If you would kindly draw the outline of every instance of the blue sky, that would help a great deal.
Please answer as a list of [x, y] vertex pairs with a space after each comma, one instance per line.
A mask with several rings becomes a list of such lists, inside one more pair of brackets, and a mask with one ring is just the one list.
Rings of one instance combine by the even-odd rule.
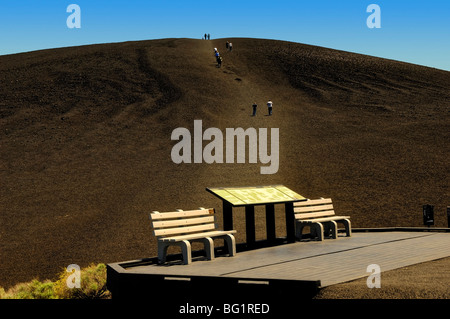
[[[112, 0], [0, 0], [0, 55], [51, 48], [89, 44], [165, 38], [201, 38], [205, 32], [210, 33], [212, 38], [249, 37], [285, 40], [376, 56], [429, 66], [450, 71], [450, 0], [399, 0], [379, 1], [350, 0], [340, 1], [322, 0], [308, 1], [294, 0], [264, 1], [227, 0], [217, 1], [141, 0], [132, 1]], [[81, 29], [71, 29], [67, 27], [66, 21], [69, 14], [65, 11], [70, 4], [78, 4], [81, 9]], [[378, 4], [381, 10], [381, 28], [368, 28], [366, 21], [370, 14], [366, 10], [369, 4]]]

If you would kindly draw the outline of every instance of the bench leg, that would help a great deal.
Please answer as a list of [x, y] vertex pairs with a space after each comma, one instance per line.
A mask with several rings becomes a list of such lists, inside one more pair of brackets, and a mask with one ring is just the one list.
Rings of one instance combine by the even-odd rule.
[[334, 239], [335, 239], [339, 238], [337, 236], [338, 230], [337, 223], [334, 221], [330, 221], [328, 224], [329, 229], [331, 233], [331, 237]]
[[323, 237], [324, 232], [323, 225], [320, 223], [316, 222], [311, 224], [311, 233], [313, 237], [318, 237], [316, 238], [320, 241], [323, 241], [324, 235]]
[[177, 245], [181, 247], [183, 260], [184, 264], [190, 264], [192, 260], [191, 253], [191, 245], [189, 241], [185, 240], [178, 242], [158, 242], [158, 264], [162, 264], [166, 262], [167, 251], [169, 246], [172, 245]]
[[343, 225], [344, 224], [346, 232], [347, 237], [351, 237], [352, 234], [351, 229], [351, 221], [349, 219], [345, 219], [343, 220], [342, 221]]
[[180, 245], [182, 250], [183, 260], [184, 264], [187, 265], [191, 263], [192, 261], [191, 249], [191, 245], [189, 241], [185, 240], [181, 241], [180, 240], [179, 245]]
[[236, 249], [235, 238], [232, 234], [228, 234], [224, 236], [224, 240], [227, 246], [227, 247], [229, 254], [230, 257], [236, 255]]
[[204, 248], [206, 253], [207, 260], [212, 260], [215, 258], [214, 249], [214, 244], [213, 239], [209, 237], [207, 237], [197, 240], [200, 241], [204, 244]]
[[165, 263], [166, 260], [167, 250], [170, 244], [163, 242], [158, 242], [158, 263], [161, 264]]

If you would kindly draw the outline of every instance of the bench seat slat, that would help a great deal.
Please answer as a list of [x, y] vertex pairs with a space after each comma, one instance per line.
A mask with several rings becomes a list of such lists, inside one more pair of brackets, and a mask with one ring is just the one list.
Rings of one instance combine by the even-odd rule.
[[294, 214], [296, 219], [308, 219], [322, 217], [335, 216], [335, 214], [334, 210], [327, 210], [327, 211], [311, 213], [308, 213]]
[[351, 217], [349, 216], [330, 216], [332, 217], [316, 218], [312, 219], [298, 220], [298, 222], [311, 223], [319, 223], [323, 222], [341, 220], [348, 219]]
[[193, 233], [196, 232], [211, 230], [215, 229], [215, 225], [214, 223], [210, 223], [208, 224], [191, 226], [183, 227], [168, 228], [158, 229], [154, 230], [154, 235], [157, 237], [161, 236], [165, 236], [177, 234]]
[[166, 242], [175, 242], [185, 240], [190, 240], [203, 238], [208, 237], [217, 237], [229, 234], [233, 234], [237, 232], [234, 230], [230, 230], [232, 231], [216, 231], [197, 233], [193, 234], [176, 236], [170, 237], [162, 237], [158, 239], [159, 241]]
[[188, 218], [182, 219], [168, 220], [154, 221], [153, 223], [153, 227], [154, 229], [163, 228], [173, 227], [184, 226], [200, 224], [208, 223], [212, 223], [216, 220], [214, 216], [206, 216], [208, 217]]
[[331, 210], [333, 209], [333, 205], [332, 204], [328, 204], [329, 205], [306, 206], [302, 207], [294, 207], [294, 211], [295, 213], [310, 212], [320, 211], [327, 210]]
[[180, 211], [175, 212], [155, 213], [151, 213], [149, 217], [153, 220], [161, 220], [177, 218], [185, 218], [202, 216], [213, 215], [215, 210], [211, 209], [204, 209], [200, 210]]
[[323, 199], [315, 199], [313, 200], [309, 199], [305, 201], [294, 202], [294, 207], [298, 207], [315, 205], [326, 204], [331, 204], [332, 202], [331, 198], [325, 198]]

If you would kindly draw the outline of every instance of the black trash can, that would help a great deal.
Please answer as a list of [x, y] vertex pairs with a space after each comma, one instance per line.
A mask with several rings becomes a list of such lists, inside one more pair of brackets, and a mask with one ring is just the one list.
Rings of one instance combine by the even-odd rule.
[[423, 205], [423, 222], [425, 226], [430, 226], [434, 225], [434, 206], [430, 205], [426, 204], [428, 205]]

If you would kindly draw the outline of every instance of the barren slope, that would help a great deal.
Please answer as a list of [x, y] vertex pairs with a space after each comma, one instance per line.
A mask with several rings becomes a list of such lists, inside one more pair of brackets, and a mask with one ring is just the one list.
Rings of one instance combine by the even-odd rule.
[[[55, 273], [72, 263], [84, 266], [91, 262], [110, 262], [155, 256], [155, 244], [149, 228], [148, 212], [210, 206], [221, 212], [221, 202], [205, 191], [205, 187], [283, 184], [308, 198], [332, 196], [337, 212], [351, 215], [354, 227], [401, 226], [421, 226], [421, 205], [429, 203], [435, 205], [436, 226], [446, 226], [445, 207], [449, 204], [448, 167], [450, 73], [415, 65], [287, 42], [250, 39], [233, 39], [233, 52], [225, 52], [225, 39], [210, 41], [179, 39], [167, 39], [47, 50], [0, 57], [0, 287], [37, 277], [52, 279]], [[260, 164], [174, 164], [171, 159], [171, 132], [179, 127], [193, 128], [194, 119], [203, 120], [203, 128], [216, 127], [225, 132], [225, 128], [280, 128], [280, 165], [277, 175], [260, 175]], [[218, 47], [224, 58], [223, 68], [216, 68], [213, 47]], [[266, 116], [265, 103], [270, 98], [274, 103], [274, 116]], [[257, 116], [251, 117], [251, 105], [255, 100], [259, 105]], [[243, 226], [238, 226], [240, 241], [245, 237]], [[264, 231], [260, 222], [258, 235], [263, 237]], [[283, 235], [281, 221], [278, 235]], [[258, 219], [264, 217], [257, 209]]]

